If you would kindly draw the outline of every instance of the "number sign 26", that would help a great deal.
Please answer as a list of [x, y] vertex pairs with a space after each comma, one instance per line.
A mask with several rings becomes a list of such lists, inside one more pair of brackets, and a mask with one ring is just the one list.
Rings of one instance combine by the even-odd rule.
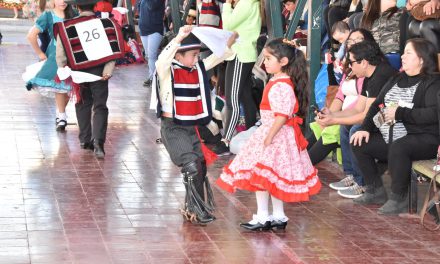
[[96, 28], [94, 29], [92, 29], [91, 33], [90, 31], [86, 31], [82, 32], [86, 35], [86, 42], [92, 41], [92, 37], [94, 39], [98, 39], [100, 38], [100, 34], [98, 33]]
[[112, 55], [113, 53], [102, 23], [100, 19], [93, 19], [87, 21], [76, 24], [75, 27], [84, 52], [88, 59], [89, 60], [96, 60]]

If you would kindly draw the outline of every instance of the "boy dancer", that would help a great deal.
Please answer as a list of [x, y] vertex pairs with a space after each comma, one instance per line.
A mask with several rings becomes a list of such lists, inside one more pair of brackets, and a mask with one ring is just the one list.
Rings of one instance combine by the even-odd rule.
[[[104, 149], [108, 120], [108, 109], [106, 105], [108, 94], [108, 81], [111, 77], [114, 69], [116, 59], [123, 57], [123, 39], [120, 27], [116, 22], [110, 19], [103, 18], [97, 19], [93, 11], [95, 3], [99, 0], [65, 0], [66, 3], [76, 5], [80, 13], [78, 17], [55, 24], [54, 32], [57, 37], [56, 58], [58, 67], [61, 68], [67, 65], [73, 70], [81, 71], [103, 77], [99, 81], [81, 83], [78, 89], [73, 88], [78, 101], [75, 105], [79, 128], [79, 136], [81, 148], [86, 149], [93, 149], [96, 157], [100, 159], [104, 158], [105, 154]], [[93, 108], [93, 121], [92, 118], [92, 106]]]
[[[233, 54], [230, 48], [237, 38], [236, 32], [230, 37], [227, 43], [228, 48], [221, 58], [212, 55], [202, 61], [198, 61], [202, 42], [191, 33], [192, 26], [185, 26], [180, 29], [178, 34], [166, 47], [159, 56], [156, 65], [157, 74], [153, 81], [153, 89], [156, 89], [158, 97], [157, 114], [161, 119], [161, 134], [162, 140], [174, 164], [182, 168], [183, 180], [186, 191], [185, 203], [182, 214], [193, 223], [206, 224], [215, 220], [213, 215], [214, 203], [207, 176], [206, 161], [202, 152], [201, 145], [196, 126], [208, 124], [212, 117], [212, 112], [210, 98], [210, 86], [206, 71], [212, 68]], [[205, 201], [205, 186], [208, 198]]]

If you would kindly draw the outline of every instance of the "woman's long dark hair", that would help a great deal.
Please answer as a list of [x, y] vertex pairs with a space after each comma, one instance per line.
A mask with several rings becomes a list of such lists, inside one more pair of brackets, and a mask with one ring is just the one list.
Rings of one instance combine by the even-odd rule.
[[437, 48], [429, 41], [425, 39], [421, 38], [414, 38], [407, 41], [406, 44], [407, 45], [411, 43], [418, 57], [422, 59], [423, 63], [420, 74], [421, 73], [423, 75], [427, 75], [432, 74], [439, 71], [438, 67]]
[[271, 41], [265, 46], [266, 50], [272, 55], [278, 59], [278, 61], [285, 57], [288, 59], [288, 64], [282, 67], [281, 71], [289, 75], [294, 85], [294, 90], [298, 101], [299, 107], [297, 115], [301, 117], [305, 118], [307, 113], [309, 102], [309, 82], [306, 59], [304, 53], [300, 50], [294, 47], [292, 44], [283, 42], [283, 39], [279, 38]]
[[[376, 20], [381, 16], [381, 1], [389, 1], [387, 0], [369, 0], [367, 4], [366, 10], [364, 14], [361, 19], [360, 26], [362, 28], [368, 29], [369, 30], [371, 29], [374, 22]], [[383, 12], [383, 13], [387, 15], [387, 19], [390, 19], [398, 10], [399, 9], [395, 6], [390, 8]]]

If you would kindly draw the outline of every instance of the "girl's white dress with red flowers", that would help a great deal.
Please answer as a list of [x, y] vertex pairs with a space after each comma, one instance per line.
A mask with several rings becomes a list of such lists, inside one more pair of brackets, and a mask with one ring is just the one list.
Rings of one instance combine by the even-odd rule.
[[[312, 165], [306, 149], [307, 143], [299, 126], [303, 120], [295, 115], [298, 110], [298, 106], [292, 83], [289, 77], [273, 77], [265, 88], [260, 108], [262, 126], [257, 129], [241, 149], [239, 154], [226, 166], [217, 181], [219, 186], [229, 192], [234, 192], [237, 188], [250, 191], [262, 191], [266, 190], [275, 197], [286, 202], [295, 202], [308, 201], [310, 195], [318, 194], [321, 184], [317, 175], [317, 171]], [[265, 148], [264, 143], [275, 119], [279, 115], [289, 118], [286, 123], [273, 138], [272, 144]]]

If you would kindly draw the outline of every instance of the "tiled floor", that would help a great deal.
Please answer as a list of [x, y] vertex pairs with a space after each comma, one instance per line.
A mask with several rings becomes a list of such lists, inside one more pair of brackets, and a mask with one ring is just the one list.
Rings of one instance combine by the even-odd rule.
[[[77, 137], [78, 131], [72, 105], [68, 109], [70, 124], [66, 133], [57, 133], [54, 128], [54, 104], [52, 99], [43, 98], [34, 92], [27, 92], [20, 77], [25, 66], [35, 60], [29, 46], [24, 44], [24, 37], [15, 35], [15, 39], [0, 47], [0, 264], [29, 263], [49, 263], [53, 264], [76, 263], [98, 264], [107, 263], [337, 263], [440, 263], [440, 232], [432, 233], [423, 229], [416, 219], [380, 216], [376, 214], [377, 207], [356, 206], [349, 200], [341, 198], [326, 185], [340, 176], [338, 170], [330, 163], [321, 163], [319, 175], [324, 184], [322, 192], [307, 203], [289, 204], [284, 207], [290, 220], [286, 231], [278, 231], [254, 233], [244, 231], [237, 226], [240, 221], [249, 219], [256, 206], [253, 194], [242, 192], [232, 195], [224, 193], [213, 185], [218, 209], [216, 215], [218, 220], [204, 228], [183, 222], [178, 210], [183, 199], [184, 191], [178, 169], [173, 166], [163, 146], [155, 143], [158, 133], [158, 122], [147, 108], [150, 90], [141, 86], [146, 66], [121, 67], [111, 80], [109, 104], [110, 113], [106, 159], [102, 161], [96, 160], [91, 152], [80, 149]], [[212, 182], [218, 177], [220, 168], [227, 160], [223, 159], [208, 171]], [[6, 34], [4, 41], [9, 42]]]

